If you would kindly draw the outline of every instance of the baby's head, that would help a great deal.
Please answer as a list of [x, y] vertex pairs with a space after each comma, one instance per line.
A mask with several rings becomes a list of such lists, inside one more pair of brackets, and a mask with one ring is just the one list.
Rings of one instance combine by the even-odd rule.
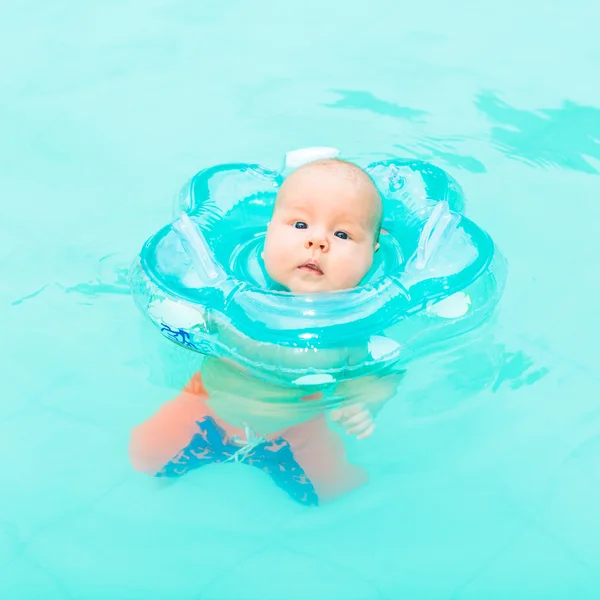
[[377, 248], [382, 215], [382, 200], [370, 177], [356, 165], [336, 159], [326, 159], [304, 165], [290, 175], [284, 182], [278, 194], [273, 215], [268, 227], [263, 256], [266, 270], [273, 280], [295, 293], [312, 293], [348, 289], [357, 286], [371, 267]]

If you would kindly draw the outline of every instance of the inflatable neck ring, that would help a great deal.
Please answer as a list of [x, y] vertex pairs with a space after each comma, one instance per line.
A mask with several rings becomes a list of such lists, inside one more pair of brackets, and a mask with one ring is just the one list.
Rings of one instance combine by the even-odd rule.
[[[363, 166], [382, 194], [384, 215], [380, 245], [373, 266], [359, 287], [350, 290], [312, 294], [293, 294], [280, 288], [267, 276], [260, 254], [278, 190], [288, 170], [319, 157], [337, 155], [329, 149], [307, 149], [288, 153], [285, 167], [281, 172], [246, 163], [217, 165], [198, 172], [184, 188], [174, 204], [174, 222], [162, 228], [146, 242], [130, 273], [135, 302], [168, 339], [200, 354], [229, 359], [262, 379], [297, 384], [312, 380], [336, 381], [378, 372], [427, 352], [435, 344], [474, 329], [488, 318], [500, 298], [505, 277], [504, 262], [490, 236], [464, 215], [464, 198], [458, 183], [442, 169], [422, 161], [401, 159], [379, 161]], [[360, 361], [347, 360], [340, 348], [367, 348]], [[297, 359], [306, 355], [324, 360]]]

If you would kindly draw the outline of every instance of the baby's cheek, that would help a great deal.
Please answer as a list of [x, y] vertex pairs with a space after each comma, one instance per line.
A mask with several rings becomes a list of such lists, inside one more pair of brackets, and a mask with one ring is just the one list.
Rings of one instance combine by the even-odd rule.
[[282, 255], [281, 249], [278, 249], [276, 240], [268, 237], [266, 241], [262, 256], [265, 267], [269, 274], [276, 273], [280, 266]]
[[349, 287], [354, 287], [359, 284], [371, 267], [371, 260], [367, 257], [354, 254], [346, 259], [344, 262], [343, 270], [346, 281]]
[[373, 264], [374, 260], [374, 254], [370, 248], [362, 254], [360, 263], [361, 279], [369, 271]]

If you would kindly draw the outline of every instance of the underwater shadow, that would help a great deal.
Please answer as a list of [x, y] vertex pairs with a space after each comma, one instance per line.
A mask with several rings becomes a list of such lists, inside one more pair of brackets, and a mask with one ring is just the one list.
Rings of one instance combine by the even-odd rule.
[[466, 362], [464, 357], [460, 357], [454, 362], [449, 379], [459, 389], [468, 393], [475, 393], [488, 389], [493, 393], [497, 393], [503, 389], [507, 388], [513, 391], [517, 390], [524, 386], [531, 386], [549, 374], [549, 368], [535, 363], [533, 358], [521, 350], [509, 349], [504, 343], [496, 343], [486, 353], [468, 355]]
[[600, 160], [600, 109], [565, 100], [560, 108], [543, 108], [536, 110], [526, 110], [513, 107], [501, 99], [496, 92], [486, 90], [477, 95], [474, 106], [494, 125], [491, 130], [492, 144], [510, 159], [517, 160], [532, 166], [539, 166], [544, 168], [557, 167], [589, 174], [600, 173], [585, 157]]
[[440, 415], [462, 409], [469, 404], [490, 401], [490, 396], [481, 396], [482, 392], [503, 396], [505, 392], [511, 393], [525, 387], [533, 386], [550, 374], [551, 368], [523, 349], [513, 347], [505, 342], [495, 341], [492, 336], [484, 336], [480, 338], [476, 336], [473, 342], [462, 345], [460, 340], [444, 354], [430, 357], [424, 365], [417, 365], [417, 381], [412, 380], [413, 388], [406, 393], [403, 401], [405, 413], [415, 418], [423, 418]]

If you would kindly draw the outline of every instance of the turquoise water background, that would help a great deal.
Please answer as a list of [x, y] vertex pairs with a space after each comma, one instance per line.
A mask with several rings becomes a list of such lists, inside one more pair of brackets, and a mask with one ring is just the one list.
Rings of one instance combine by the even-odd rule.
[[[0, 6], [0, 325], [0, 596], [9, 600], [407, 599], [473, 600], [594, 599], [600, 597], [600, 417], [598, 285], [600, 158], [599, 9], [583, 0], [428, 3], [254, 0], [55, 2], [19, 1]], [[372, 473], [368, 487], [316, 511], [295, 505], [260, 473], [241, 465], [203, 469], [167, 487], [131, 471], [127, 456], [128, 430], [172, 396], [177, 381], [156, 375], [161, 341], [145, 332], [127, 289], [124, 271], [146, 238], [170, 219], [172, 194], [202, 165], [242, 160], [278, 167], [287, 149], [330, 144], [351, 155], [396, 154], [429, 160], [449, 171], [465, 187], [469, 215], [492, 234], [509, 260], [509, 283], [495, 323], [468, 348], [414, 367], [401, 394], [382, 411], [376, 436], [361, 443], [349, 440], [349, 452]]]

